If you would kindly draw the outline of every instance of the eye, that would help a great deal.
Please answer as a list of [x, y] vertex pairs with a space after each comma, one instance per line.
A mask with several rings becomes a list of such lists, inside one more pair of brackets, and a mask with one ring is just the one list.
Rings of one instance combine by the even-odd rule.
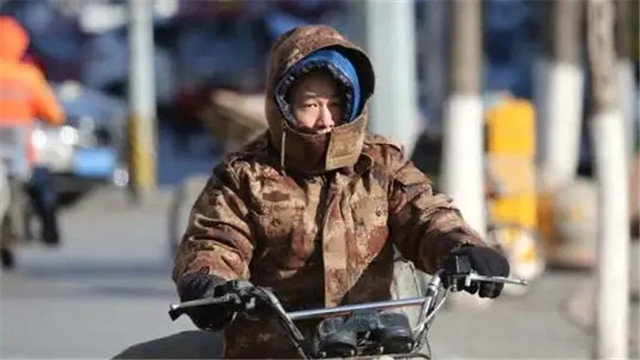
[[305, 108], [313, 108], [317, 106], [317, 104], [315, 103], [306, 103], [302, 104], [302, 107]]
[[338, 100], [333, 100], [335, 101], [331, 101], [329, 105], [333, 107], [343, 107], [344, 105], [342, 101]]

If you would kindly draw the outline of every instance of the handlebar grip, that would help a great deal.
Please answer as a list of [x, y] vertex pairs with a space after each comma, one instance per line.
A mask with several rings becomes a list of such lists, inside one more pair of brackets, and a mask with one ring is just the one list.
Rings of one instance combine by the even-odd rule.
[[476, 274], [470, 274], [466, 276], [466, 280], [470, 282], [471, 281], [489, 282], [498, 283], [520, 285], [527, 286], [527, 281], [523, 279], [514, 278], [497, 276], [487, 276]]
[[182, 315], [188, 311], [188, 309], [197, 307], [223, 304], [232, 303], [237, 303], [237, 297], [232, 294], [227, 294], [220, 297], [213, 297], [189, 301], [170, 305], [170, 309], [168, 313], [171, 319], [174, 321]]
[[185, 313], [185, 311], [183, 308], [177, 307], [173, 307], [177, 305], [171, 305], [170, 309], [168, 313], [172, 321], [174, 321], [179, 318], [179, 317]]
[[439, 275], [447, 288], [451, 284], [461, 284], [457, 286], [470, 286], [472, 282], [482, 282], [499, 283], [521, 285], [528, 285], [525, 280], [513, 278], [497, 276], [489, 276], [477, 274], [473, 269], [469, 257], [462, 255], [456, 255], [446, 259], [443, 265], [442, 270]]
[[458, 274], [467, 274], [472, 272], [471, 261], [468, 256], [464, 255], [455, 255], [449, 257], [444, 260], [443, 267], [444, 271], [447, 275]]

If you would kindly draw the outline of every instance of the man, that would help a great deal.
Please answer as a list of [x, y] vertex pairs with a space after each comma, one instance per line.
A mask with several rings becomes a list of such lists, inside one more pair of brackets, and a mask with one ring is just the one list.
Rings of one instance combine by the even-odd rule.
[[36, 66], [22, 60], [28, 47], [30, 37], [16, 20], [7, 16], [0, 16], [0, 79], [0, 128], [13, 130], [20, 133], [24, 143], [24, 150], [20, 160], [21, 168], [26, 168], [30, 175], [28, 189], [33, 200], [36, 211], [42, 220], [42, 238], [46, 244], [58, 244], [59, 238], [56, 210], [56, 200], [50, 173], [47, 168], [35, 167], [35, 155], [31, 143], [31, 135], [34, 119], [41, 119], [52, 125], [61, 125], [64, 120], [64, 114], [45, 78]]
[[[466, 225], [459, 212], [446, 196], [433, 194], [428, 178], [404, 158], [402, 147], [389, 139], [366, 132], [367, 102], [374, 90], [374, 75], [371, 63], [364, 52], [346, 40], [332, 28], [324, 26], [305, 26], [293, 29], [280, 37], [273, 47], [268, 71], [266, 113], [270, 128], [266, 134], [227, 157], [219, 164], [193, 208], [188, 227], [181, 243], [173, 274], [181, 299], [185, 301], [210, 296], [215, 286], [231, 279], [249, 279], [253, 284], [272, 288], [287, 311], [389, 299], [393, 270], [393, 247], [397, 248], [420, 269], [432, 274], [451, 253], [465, 254], [479, 273], [508, 276], [509, 265], [503, 256], [487, 247], [475, 232]], [[273, 318], [253, 319], [239, 316], [225, 329], [225, 358], [290, 358], [298, 355]], [[202, 310], [189, 313], [196, 326], [205, 329], [219, 329], [228, 325], [234, 314]], [[487, 284], [466, 289], [485, 297], [498, 297], [502, 286]], [[299, 324], [308, 336], [317, 322]]]

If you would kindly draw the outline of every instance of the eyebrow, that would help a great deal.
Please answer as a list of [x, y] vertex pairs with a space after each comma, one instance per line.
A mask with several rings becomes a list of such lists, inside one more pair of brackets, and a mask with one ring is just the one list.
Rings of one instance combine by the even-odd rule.
[[[316, 93], [310, 92], [305, 92], [300, 95], [300, 99], [302, 100], [319, 97], [320, 96]], [[339, 93], [335, 93], [331, 95], [330, 98], [334, 99], [335, 98], [341, 98], [341, 96]]]

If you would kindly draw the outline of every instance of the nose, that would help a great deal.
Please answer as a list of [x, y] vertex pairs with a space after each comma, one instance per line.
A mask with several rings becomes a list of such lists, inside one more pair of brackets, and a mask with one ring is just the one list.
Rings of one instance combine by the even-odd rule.
[[329, 107], [325, 105], [326, 106], [321, 106], [321, 107], [318, 118], [316, 123], [316, 127], [320, 129], [330, 128], [334, 126], [335, 124], [332, 113], [329, 108]]

